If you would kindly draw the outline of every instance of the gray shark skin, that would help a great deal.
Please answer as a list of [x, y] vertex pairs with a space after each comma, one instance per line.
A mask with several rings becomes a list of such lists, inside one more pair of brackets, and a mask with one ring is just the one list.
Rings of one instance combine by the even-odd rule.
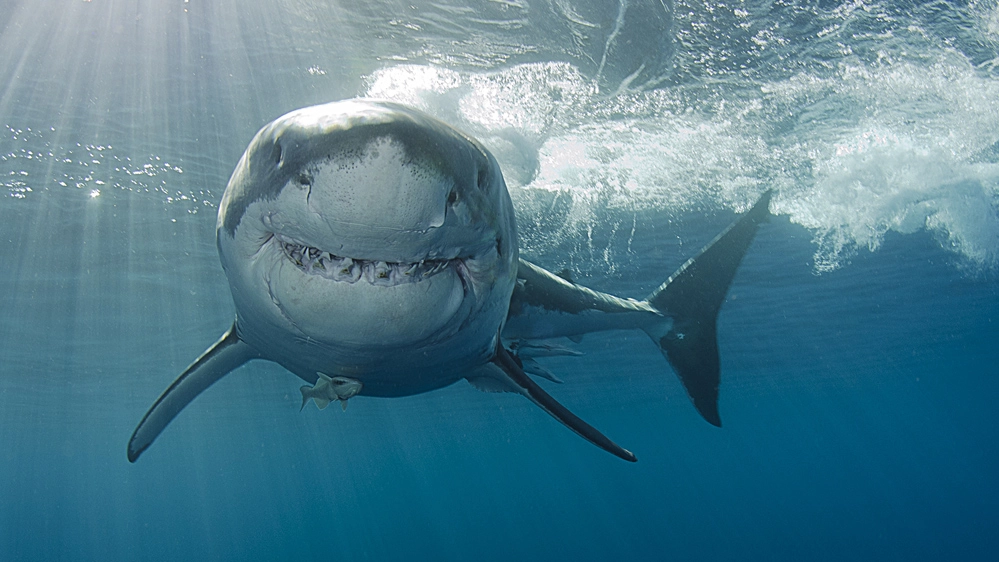
[[466, 379], [481, 390], [519, 393], [588, 441], [625, 460], [636, 461], [635, 456], [563, 407], [527, 374], [559, 379], [532, 360], [535, 355], [573, 353], [543, 340], [614, 329], [641, 329], [651, 336], [682, 381], [695, 407], [710, 424], [721, 425], [717, 406], [720, 371], [715, 324], [728, 287], [761, 222], [769, 216], [770, 192], [644, 300], [620, 298], [583, 287], [519, 258], [514, 210], [498, 163], [480, 143], [428, 115], [395, 103], [358, 99], [305, 108], [280, 117], [258, 132], [235, 168], [219, 207], [216, 242], [237, 311], [234, 325], [175, 380], [144, 415], [128, 443], [127, 457], [133, 463], [187, 404], [222, 377], [252, 359], [275, 361], [310, 385], [303, 388], [303, 408], [309, 397], [318, 396], [317, 405], [354, 396], [397, 397], [427, 392]]

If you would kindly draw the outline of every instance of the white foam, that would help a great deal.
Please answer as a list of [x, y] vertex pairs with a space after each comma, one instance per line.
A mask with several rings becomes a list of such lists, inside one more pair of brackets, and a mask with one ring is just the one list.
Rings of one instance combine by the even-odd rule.
[[780, 211], [814, 232], [817, 244], [816, 269], [822, 272], [840, 267], [859, 247], [874, 251], [879, 248], [887, 231], [909, 234], [924, 229], [936, 232], [948, 248], [983, 266], [993, 266], [999, 258], [999, 224], [995, 212], [996, 189], [999, 167], [995, 164], [972, 164], [954, 157], [953, 153], [927, 146], [915, 139], [874, 131], [865, 131], [836, 145], [832, 155], [815, 159], [815, 183], [795, 198], [785, 198], [780, 205]]
[[858, 249], [877, 251], [889, 230], [905, 234], [931, 230], [945, 247], [977, 265], [994, 269], [999, 263], [999, 166], [994, 144], [999, 140], [999, 80], [982, 73], [953, 51], [941, 51], [925, 64], [883, 61], [875, 65], [847, 61], [825, 76], [806, 73], [759, 85], [714, 91], [706, 88], [629, 92], [612, 97], [595, 96], [589, 80], [567, 63], [528, 64], [488, 73], [468, 73], [411, 65], [383, 69], [371, 77], [366, 95], [393, 99], [414, 105], [478, 136], [498, 156], [520, 210], [541, 215], [549, 209], [530, 203], [538, 194], [555, 192], [572, 200], [561, 229], [546, 238], [555, 245], [568, 236], [589, 235], [607, 208], [638, 211], [658, 208], [672, 212], [703, 206], [742, 210], [767, 187], [779, 190], [772, 209], [814, 232], [816, 271], [828, 271], [845, 265]]
[[905, 234], [924, 229], [935, 232], [945, 248], [957, 252], [978, 266], [992, 268], [999, 264], [999, 214], [997, 210], [999, 167], [988, 156], [999, 136], [999, 81], [980, 74], [963, 59], [950, 53], [928, 66], [902, 63], [873, 68], [860, 65], [844, 65], [834, 77], [822, 80], [801, 76], [769, 87], [768, 93], [788, 104], [808, 103], [817, 108], [813, 121], [798, 126], [795, 132], [799, 142], [791, 151], [797, 160], [811, 168], [807, 183], [783, 192], [778, 210], [813, 231], [818, 248], [815, 255], [816, 270], [823, 271], [838, 268], [861, 247], [876, 251], [889, 230]]

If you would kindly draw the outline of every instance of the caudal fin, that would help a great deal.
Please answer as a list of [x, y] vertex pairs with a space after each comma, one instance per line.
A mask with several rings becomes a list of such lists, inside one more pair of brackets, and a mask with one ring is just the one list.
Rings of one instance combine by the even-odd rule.
[[718, 409], [718, 395], [720, 379], [720, 362], [717, 341], [716, 327], [718, 314], [739, 265], [754, 237], [760, 224], [769, 216], [769, 207], [772, 191], [767, 190], [752, 208], [721, 233], [696, 256], [688, 260], [662, 285], [645, 300], [672, 320], [672, 325], [666, 324], [647, 327], [646, 331], [658, 345], [683, 384], [694, 406], [706, 421], [720, 427], [721, 421]]

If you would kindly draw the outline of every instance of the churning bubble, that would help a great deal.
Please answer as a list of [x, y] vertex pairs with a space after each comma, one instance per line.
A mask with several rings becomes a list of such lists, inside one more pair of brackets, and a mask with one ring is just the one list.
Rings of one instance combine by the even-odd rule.
[[950, 50], [916, 62], [869, 64], [847, 61], [834, 72], [804, 72], [735, 88], [705, 88], [704, 83], [605, 96], [594, 93], [587, 78], [570, 64], [553, 62], [520, 65], [493, 72], [462, 72], [429, 66], [405, 65], [383, 69], [369, 77], [366, 95], [397, 100], [423, 109], [479, 137], [497, 156], [521, 212], [545, 214], [553, 192], [570, 204], [547, 244], [556, 245], [569, 236], [586, 236], [610, 208], [628, 211], [663, 210], [670, 213], [698, 208], [742, 210], [767, 188], [777, 189], [773, 211], [813, 232], [817, 272], [841, 268], [860, 248], [876, 252], [888, 231], [906, 234], [922, 230], [932, 231], [943, 247], [982, 267], [995, 268], [999, 261], [999, 82]]

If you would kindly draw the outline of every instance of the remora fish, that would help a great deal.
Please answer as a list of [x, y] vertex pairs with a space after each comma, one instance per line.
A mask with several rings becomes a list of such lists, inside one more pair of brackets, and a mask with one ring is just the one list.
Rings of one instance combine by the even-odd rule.
[[[520, 393], [585, 439], [623, 459], [633, 461], [636, 457], [566, 409], [527, 375], [522, 360], [503, 343], [511, 341], [541, 354], [535, 341], [613, 329], [642, 329], [653, 339], [681, 379], [695, 407], [710, 424], [721, 425], [717, 406], [720, 371], [715, 322], [731, 281], [760, 224], [769, 215], [770, 192], [644, 300], [620, 298], [578, 285], [519, 258], [514, 210], [501, 172], [493, 156], [478, 141], [423, 113], [391, 102], [352, 100], [301, 109], [282, 116], [259, 131], [240, 160], [225, 191], [218, 213], [217, 246], [237, 310], [234, 325], [175, 380], [146, 413], [128, 442], [128, 459], [133, 462], [192, 399], [226, 374], [253, 359], [275, 361], [314, 387], [303, 387], [303, 402], [317, 395], [323, 401], [361, 396], [397, 397], [432, 391], [465, 378], [482, 390]], [[532, 374], [548, 373], [524, 354]]]

